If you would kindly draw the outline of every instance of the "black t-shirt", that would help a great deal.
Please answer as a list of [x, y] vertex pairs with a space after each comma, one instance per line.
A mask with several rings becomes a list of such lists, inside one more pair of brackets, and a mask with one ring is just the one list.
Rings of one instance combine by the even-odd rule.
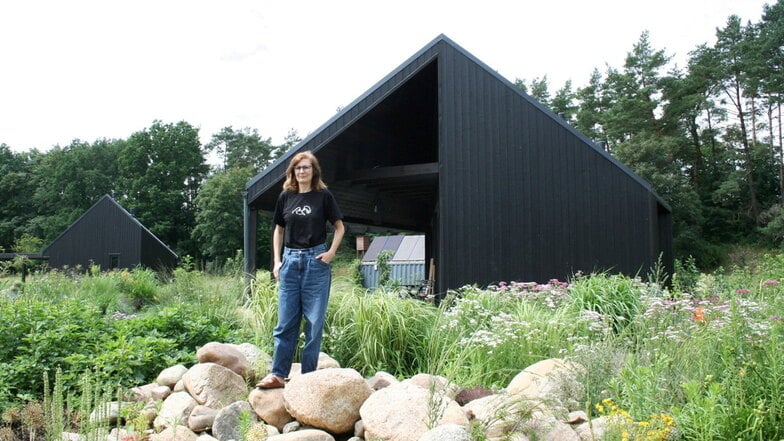
[[326, 225], [327, 220], [333, 224], [338, 220], [342, 220], [342, 215], [333, 195], [326, 190], [311, 191], [306, 193], [297, 193], [290, 191], [285, 191], [281, 193], [278, 199], [274, 216], [274, 224], [284, 227], [284, 247], [299, 249], [309, 248], [325, 243], [327, 234]]

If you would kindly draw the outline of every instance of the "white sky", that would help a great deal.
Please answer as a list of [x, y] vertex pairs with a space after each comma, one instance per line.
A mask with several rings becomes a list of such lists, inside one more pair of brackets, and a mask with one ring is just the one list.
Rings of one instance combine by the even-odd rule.
[[607, 65], [621, 69], [626, 55], [647, 29], [654, 49], [663, 49], [683, 66], [688, 52], [704, 42], [713, 43], [716, 27], [723, 27], [731, 13], [740, 16], [743, 21], [760, 22], [764, 4], [774, 0], [647, 0], [432, 1], [310, 0], [13, 0], [0, 3], [0, 141], [16, 151], [67, 145], [75, 138], [90, 142], [100, 138], [124, 138], [151, 125], [155, 118], [169, 124], [183, 120], [199, 128], [203, 144], [223, 127], [252, 127], [278, 144], [292, 127], [304, 138], [441, 33], [447, 36], [510, 81], [547, 76], [553, 93], [571, 78], [574, 88], [585, 86], [594, 67], [604, 72]]

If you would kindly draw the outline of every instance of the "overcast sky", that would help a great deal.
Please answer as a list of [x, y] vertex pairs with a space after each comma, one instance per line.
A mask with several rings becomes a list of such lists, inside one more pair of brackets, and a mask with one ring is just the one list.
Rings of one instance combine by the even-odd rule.
[[723, 27], [732, 13], [744, 20], [759, 23], [766, 0], [618, 0], [460, 1], [400, 0], [392, 2], [359, 1], [231, 0], [19, 0], [0, 3], [0, 141], [16, 151], [67, 145], [75, 138], [90, 142], [103, 138], [125, 138], [159, 120], [166, 123], [184, 120], [199, 128], [203, 143], [225, 126], [250, 127], [279, 144], [290, 129], [296, 129], [303, 138], [442, 33], [509, 80], [547, 77], [553, 92], [571, 78], [574, 88], [585, 86], [594, 67], [604, 72], [607, 65], [619, 68], [643, 31], [648, 30], [654, 49], [664, 49], [682, 67], [688, 52], [702, 43], [714, 43], [716, 27]]

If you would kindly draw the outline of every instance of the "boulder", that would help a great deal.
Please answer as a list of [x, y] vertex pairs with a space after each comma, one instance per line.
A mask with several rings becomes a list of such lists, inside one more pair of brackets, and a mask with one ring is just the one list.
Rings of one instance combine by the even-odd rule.
[[234, 345], [215, 342], [210, 342], [198, 349], [196, 354], [199, 363], [214, 363], [230, 369], [244, 379], [248, 377], [248, 373], [252, 372], [250, 364], [248, 360], [242, 352]]
[[324, 431], [316, 429], [304, 429], [298, 431], [272, 436], [267, 439], [267, 441], [335, 441], [335, 437]]
[[130, 389], [131, 395], [130, 399], [134, 401], [145, 402], [149, 401], [153, 399], [152, 395], [154, 390], [161, 386], [156, 383], [151, 383], [141, 386], [134, 387]]
[[218, 410], [202, 405], [196, 405], [188, 416], [187, 425], [189, 429], [195, 432], [204, 432], [212, 427], [216, 416], [218, 414]]
[[581, 441], [590, 441], [602, 439], [612, 427], [623, 427], [626, 422], [621, 415], [616, 415], [614, 416], [603, 416], [593, 419], [588, 422], [582, 423], [574, 427], [574, 429]]
[[428, 374], [421, 373], [403, 381], [405, 382], [409, 382], [429, 390], [440, 393], [445, 393], [449, 398], [454, 400], [459, 390], [457, 386], [444, 377]]
[[272, 436], [279, 435], [280, 431], [274, 426], [265, 423], [260, 421], [253, 424], [245, 436], [245, 440], [266, 440]]
[[262, 377], [271, 370], [272, 357], [257, 346], [250, 343], [243, 343], [238, 345], [230, 344], [242, 353], [248, 361], [251, 372], [248, 373], [248, 378], [250, 381], [254, 381], [258, 378]]
[[150, 436], [150, 441], [195, 441], [200, 437], [184, 426], [179, 425], [177, 426], [169, 427], [161, 432]]
[[191, 412], [198, 404], [194, 398], [186, 392], [174, 392], [162, 403], [160, 411], [154, 421], [154, 426], [156, 430], [160, 430], [164, 428], [180, 425], [185, 425]]
[[474, 439], [467, 427], [455, 424], [446, 424], [434, 428], [426, 432], [420, 437], [418, 441], [473, 441]]
[[473, 415], [477, 423], [482, 427], [488, 439], [502, 438], [520, 429], [532, 410], [533, 404], [522, 398], [504, 393], [500, 393], [473, 400], [463, 406], [464, 411]]
[[247, 401], [237, 401], [219, 410], [215, 417], [212, 429], [212, 435], [220, 441], [239, 440], [243, 439], [241, 431], [243, 418], [251, 417], [251, 423], [256, 423], [256, 416], [250, 405]]
[[303, 424], [325, 430], [331, 433], [340, 434], [350, 432], [354, 427], [355, 422], [360, 419], [359, 409], [365, 401], [373, 392], [360, 373], [353, 369], [333, 368], [319, 370], [298, 376], [291, 379], [284, 389], [283, 395], [286, 408], [292, 416]]
[[111, 402], [108, 402], [95, 408], [91, 413], [89, 417], [89, 421], [94, 424], [99, 425], [105, 424], [110, 426], [112, 425], [116, 425], [118, 421], [120, 412], [120, 409], [129, 403], [123, 403], [116, 401]]
[[188, 370], [184, 365], [178, 364], [179, 365], [172, 366], [161, 371], [157, 377], [155, 382], [159, 385], [168, 387], [173, 390], [176, 384]]
[[456, 395], [455, 400], [462, 406], [473, 400], [484, 397], [489, 396], [494, 394], [494, 392], [488, 389], [481, 386], [471, 388], [463, 389]]
[[469, 422], [464, 412], [456, 402], [443, 394], [433, 393], [428, 390], [410, 383], [401, 382], [373, 393], [360, 408], [360, 415], [362, 419], [365, 431], [365, 438], [369, 440], [376, 439], [402, 441], [416, 441], [432, 427], [451, 423], [467, 427]]
[[566, 362], [562, 359], [553, 358], [540, 361], [526, 368], [515, 376], [505, 390], [507, 393], [529, 399], [545, 402], [549, 405], [557, 404], [575, 410], [580, 410], [580, 404], [574, 400], [573, 396], [581, 396], [583, 387], [577, 380], [577, 375], [584, 369], [575, 363]]
[[223, 366], [209, 362], [194, 365], [183, 375], [183, 381], [185, 388], [196, 400], [200, 404], [215, 408], [220, 408], [234, 402], [247, 397], [248, 389], [243, 377]]
[[580, 441], [580, 437], [574, 429], [569, 425], [559, 420], [554, 416], [544, 412], [535, 411], [530, 418], [525, 421], [525, 429], [520, 431], [530, 435], [531, 438], [544, 441]]
[[[319, 357], [317, 363], [317, 370], [332, 368], [340, 368], [340, 364], [326, 353], [320, 352]], [[292, 363], [291, 369], [288, 377], [291, 379], [302, 374], [301, 369], [301, 363]]]
[[283, 395], [285, 390], [280, 388], [278, 389], [255, 389], [251, 391], [248, 397], [248, 401], [256, 414], [259, 418], [267, 423], [276, 427], [279, 431], [283, 431], [284, 426], [295, 419], [290, 414], [286, 409]]
[[165, 400], [173, 391], [167, 386], [157, 386], [151, 390], [151, 400]]
[[399, 380], [391, 374], [383, 371], [379, 371], [372, 377], [367, 380], [368, 384], [373, 390], [378, 390], [390, 386], [390, 385], [399, 383]]

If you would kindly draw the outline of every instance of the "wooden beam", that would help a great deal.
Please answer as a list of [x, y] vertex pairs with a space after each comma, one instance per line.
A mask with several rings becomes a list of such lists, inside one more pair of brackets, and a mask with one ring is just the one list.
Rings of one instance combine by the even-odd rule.
[[379, 167], [371, 169], [360, 170], [346, 179], [355, 183], [359, 183], [367, 181], [372, 181], [386, 179], [414, 177], [419, 177], [436, 176], [438, 173], [438, 162], [430, 163], [410, 164], [399, 166]]

